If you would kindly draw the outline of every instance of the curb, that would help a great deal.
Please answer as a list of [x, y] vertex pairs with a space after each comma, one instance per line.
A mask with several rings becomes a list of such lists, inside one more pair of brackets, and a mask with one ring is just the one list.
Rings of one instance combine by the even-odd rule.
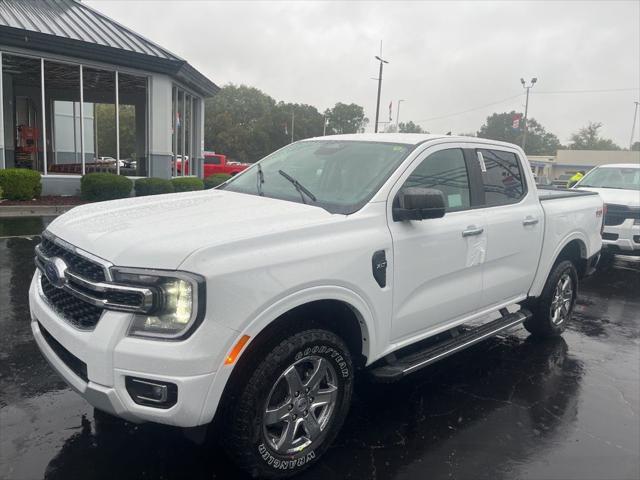
[[58, 216], [74, 208], [77, 205], [34, 205], [30, 206], [16, 205], [8, 205], [6, 206], [0, 206], [0, 218], [17, 217], [40, 216]]

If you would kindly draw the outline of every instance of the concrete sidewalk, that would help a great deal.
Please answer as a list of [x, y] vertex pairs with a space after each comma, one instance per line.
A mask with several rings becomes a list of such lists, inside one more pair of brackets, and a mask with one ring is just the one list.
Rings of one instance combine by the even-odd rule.
[[58, 216], [68, 211], [77, 205], [9, 205], [3, 206], [0, 202], [0, 218], [15, 217], [40, 216]]

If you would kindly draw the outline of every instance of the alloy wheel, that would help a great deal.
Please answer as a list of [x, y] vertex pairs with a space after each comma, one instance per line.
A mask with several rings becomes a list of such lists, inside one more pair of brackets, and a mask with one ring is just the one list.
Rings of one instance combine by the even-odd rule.
[[551, 304], [550, 311], [551, 320], [554, 325], [559, 325], [568, 319], [571, 312], [573, 297], [573, 282], [569, 273], [564, 273], [560, 278], [557, 284]]
[[267, 398], [263, 418], [263, 435], [270, 447], [279, 454], [293, 454], [306, 449], [320, 438], [332, 419], [338, 397], [338, 387], [336, 371], [329, 361], [319, 356], [309, 356], [297, 361], [284, 370], [273, 386]]

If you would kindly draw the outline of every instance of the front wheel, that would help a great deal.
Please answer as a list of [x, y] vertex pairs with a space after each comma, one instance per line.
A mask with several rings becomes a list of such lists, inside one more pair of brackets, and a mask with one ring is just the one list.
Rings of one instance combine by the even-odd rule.
[[248, 382], [242, 388], [228, 420], [226, 444], [229, 453], [241, 467], [255, 477], [268, 478], [284, 478], [298, 473], [314, 463], [324, 453], [339, 431], [347, 414], [351, 399], [353, 379], [353, 368], [350, 354], [343, 341], [333, 333], [325, 330], [314, 329], [297, 333], [282, 341], [262, 359], [257, 361], [257, 367]]
[[567, 322], [570, 320], [577, 295], [578, 277], [576, 269], [571, 261], [565, 260], [555, 265], [550, 274], [539, 298], [529, 302], [525, 306], [531, 310], [533, 317], [523, 323], [525, 327], [532, 335], [543, 337], [558, 336], [565, 330]]

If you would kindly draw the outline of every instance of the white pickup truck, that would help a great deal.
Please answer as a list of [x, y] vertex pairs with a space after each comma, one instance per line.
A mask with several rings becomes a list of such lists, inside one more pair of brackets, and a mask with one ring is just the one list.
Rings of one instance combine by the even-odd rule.
[[602, 235], [604, 251], [610, 254], [617, 253], [640, 256], [640, 152], [636, 152], [638, 157], [638, 163], [630, 164], [612, 164], [599, 166], [589, 171], [573, 188], [578, 190], [595, 192], [599, 194], [605, 203], [605, 212], [604, 227]]
[[119, 200], [76, 207], [50, 224], [36, 250], [36, 270], [30, 289], [31, 325], [36, 342], [55, 370], [97, 409], [136, 422], [150, 421], [184, 427], [212, 424], [234, 461], [255, 476], [277, 478], [295, 474], [319, 459], [336, 436], [348, 412], [355, 374], [366, 374], [379, 381], [393, 381], [521, 322], [534, 336], [560, 335], [570, 318], [580, 277], [592, 271], [600, 254], [603, 201], [593, 192], [537, 191], [524, 151], [514, 145], [475, 138], [408, 134], [358, 134], [303, 140], [282, 148], [214, 190]]

